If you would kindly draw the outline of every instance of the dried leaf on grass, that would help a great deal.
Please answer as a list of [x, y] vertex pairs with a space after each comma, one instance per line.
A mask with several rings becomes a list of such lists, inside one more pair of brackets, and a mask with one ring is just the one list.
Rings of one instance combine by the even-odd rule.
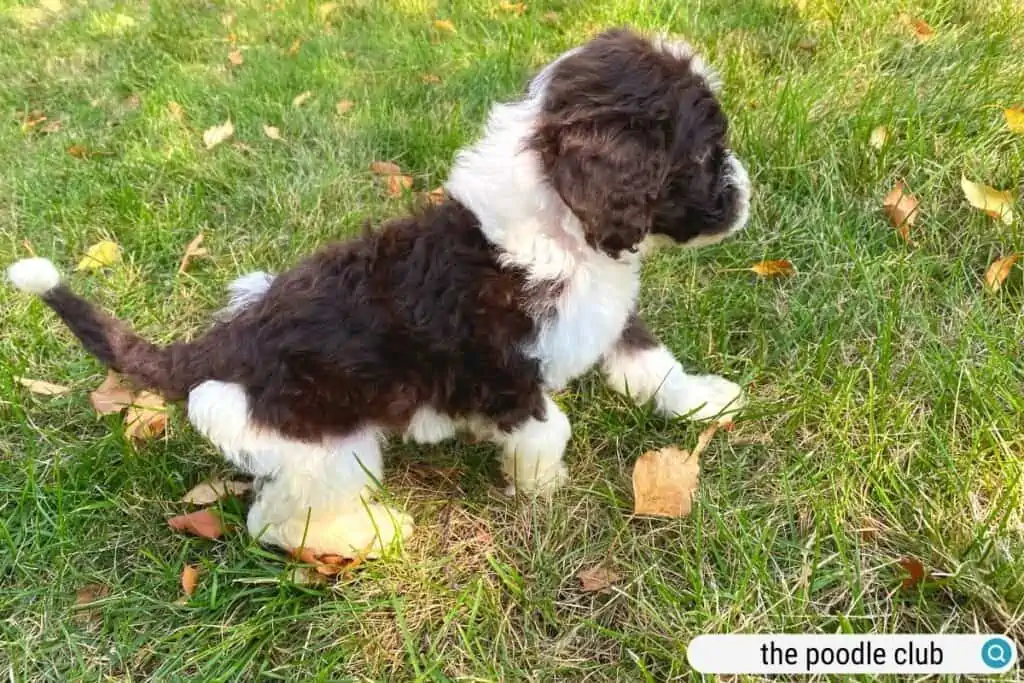
[[928, 41], [934, 38], [936, 32], [928, 23], [921, 19], [909, 16], [904, 14], [901, 18], [904, 24], [910, 28], [918, 42], [923, 43]]
[[233, 122], [229, 119], [222, 124], [207, 129], [203, 134], [203, 139], [206, 149], [211, 149], [227, 140], [234, 134], [235, 130]]
[[191, 564], [186, 564], [181, 574], [181, 583], [183, 591], [186, 596], [192, 596], [198, 584], [199, 578], [199, 570]]
[[413, 180], [410, 176], [404, 175], [392, 175], [387, 177], [387, 190], [389, 195], [393, 197], [399, 196], [411, 188], [413, 184]]
[[344, 115], [351, 110], [354, 106], [354, 102], [350, 100], [343, 100], [338, 101], [335, 106], [336, 112], [339, 116]]
[[922, 581], [926, 578], [927, 573], [922, 563], [919, 559], [912, 557], [904, 557], [899, 560], [899, 565], [909, 574], [902, 581], [902, 590], [910, 590], [916, 587]]
[[427, 202], [432, 205], [437, 205], [442, 204], [446, 196], [446, 193], [444, 187], [438, 187], [425, 194]]
[[795, 267], [787, 260], [768, 260], [757, 263], [748, 269], [761, 277], [765, 278], [772, 277], [786, 277], [793, 276], [796, 272]]
[[300, 49], [301, 49], [302, 41], [301, 39], [296, 39], [291, 45], [288, 50], [288, 54], [292, 56], [297, 55]]
[[441, 31], [453, 34], [457, 32], [455, 27], [453, 23], [449, 20], [445, 19], [438, 19], [433, 21], [433, 27]]
[[225, 529], [222, 519], [211, 508], [205, 508], [194, 512], [176, 516], [167, 520], [168, 524], [172, 529], [212, 540], [219, 538], [224, 533]]
[[507, 0], [503, 0], [499, 5], [499, 9], [503, 11], [515, 14], [516, 16], [520, 16], [525, 13], [527, 6], [524, 2], [508, 2]]
[[244, 57], [240, 50], [235, 50], [230, 51], [227, 58], [231, 65], [236, 66], [241, 66], [244, 62]]
[[185, 272], [189, 265], [192, 259], [204, 257], [208, 256], [208, 250], [201, 246], [204, 239], [204, 233], [199, 233], [187, 246], [177, 271], [180, 274]]
[[611, 585], [621, 578], [619, 574], [610, 569], [603, 564], [598, 564], [587, 569], [582, 570], [576, 575], [581, 583], [581, 590], [584, 592], [607, 592]]
[[872, 130], [869, 139], [869, 145], [876, 150], [882, 149], [885, 145], [888, 139], [888, 130], [886, 126], [878, 126]]
[[985, 275], [985, 286], [993, 293], [998, 292], [1002, 285], [1009, 275], [1014, 265], [1018, 260], [1021, 255], [1016, 253], [995, 260], [988, 268]]
[[363, 561], [363, 557], [349, 557], [333, 554], [316, 555], [309, 548], [305, 548], [300, 551], [294, 549], [289, 553], [299, 561], [312, 566], [316, 573], [325, 577], [331, 577], [350, 572], [361, 565]]
[[121, 248], [117, 243], [110, 240], [103, 240], [89, 247], [84, 256], [78, 264], [75, 270], [91, 272], [97, 271], [110, 266], [120, 261], [121, 257]]
[[441, 78], [435, 74], [431, 73], [426, 73], [421, 76], [422, 82], [426, 84], [437, 84], [441, 82]]
[[252, 489], [252, 484], [246, 481], [232, 480], [223, 480], [214, 478], [197, 485], [184, 495], [180, 502], [198, 505], [209, 505], [229, 496], [241, 496]]
[[913, 244], [910, 235], [910, 228], [917, 219], [919, 202], [908, 190], [902, 182], [898, 182], [896, 186], [883, 198], [883, 208], [893, 225], [907, 244]]
[[90, 402], [99, 415], [119, 413], [132, 403], [133, 390], [123, 382], [123, 378], [117, 373], [109, 369], [107, 376], [102, 384], [90, 394]]
[[76, 622], [83, 623], [98, 620], [100, 616], [100, 611], [98, 607], [89, 607], [94, 603], [99, 601], [109, 596], [110, 590], [108, 586], [101, 584], [87, 584], [76, 591], [75, 604], [75, 609], [72, 615]]
[[145, 390], [134, 397], [125, 417], [125, 434], [135, 441], [145, 441], [156, 437], [162, 434], [166, 428], [168, 417], [166, 406], [163, 398], [157, 394]]
[[174, 101], [170, 101], [167, 105], [168, 112], [172, 119], [179, 122], [183, 121], [184, 117], [184, 111], [180, 104]]
[[268, 125], [264, 125], [263, 130], [266, 136], [267, 137], [273, 140], [282, 140], [279, 128], [272, 126]]
[[331, 13], [337, 9], [339, 3], [333, 2], [329, 2], [321, 5], [317, 8], [317, 11], [320, 21], [326, 21]]
[[300, 107], [304, 105], [312, 96], [312, 91], [304, 91], [298, 95], [293, 98], [292, 103], [292, 107]]
[[634, 514], [667, 517], [684, 517], [690, 514], [694, 494], [699, 483], [699, 456], [703, 452], [718, 429], [719, 424], [712, 424], [699, 435], [697, 444], [691, 452], [672, 446], [644, 453], [636, 462], [633, 472]]
[[401, 174], [401, 168], [396, 163], [385, 161], [373, 161], [370, 166], [370, 171], [376, 175], [388, 176], [392, 175]]
[[967, 200], [972, 206], [981, 210], [990, 216], [1002, 221], [1005, 225], [1012, 225], [1014, 217], [1012, 207], [1013, 197], [1009, 191], [999, 191], [987, 185], [973, 182], [962, 176], [961, 181], [961, 187]]
[[70, 387], [42, 380], [30, 379], [17, 376], [16, 380], [19, 384], [27, 389], [31, 393], [43, 396], [59, 396], [67, 394], [71, 391]]
[[1015, 133], [1024, 134], [1024, 106], [1020, 106], [1003, 109], [1004, 116], [1008, 129]]

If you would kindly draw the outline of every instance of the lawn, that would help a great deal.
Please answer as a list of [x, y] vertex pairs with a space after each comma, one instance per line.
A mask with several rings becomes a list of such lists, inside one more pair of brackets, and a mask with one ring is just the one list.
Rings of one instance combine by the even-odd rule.
[[[751, 225], [735, 239], [701, 251], [662, 251], [646, 266], [642, 309], [650, 324], [691, 370], [723, 374], [747, 386], [752, 405], [732, 432], [718, 434], [704, 455], [698, 501], [688, 519], [658, 521], [632, 518], [631, 464], [647, 449], [695, 443], [700, 425], [665, 420], [632, 405], [589, 375], [560, 397], [575, 427], [567, 459], [574, 483], [548, 504], [503, 499], [492, 449], [482, 445], [394, 446], [387, 484], [421, 525], [402, 557], [367, 563], [334, 585], [295, 586], [290, 560], [256, 545], [239, 528], [216, 542], [173, 533], [165, 520], [189, 508], [176, 501], [197, 482], [232, 472], [175, 408], [164, 437], [133, 447], [116, 416], [96, 417], [87, 397], [105, 375], [43, 305], [0, 285], [0, 672], [13, 680], [671, 680], [695, 678], [684, 657], [689, 638], [708, 632], [1007, 632], [1024, 643], [1024, 315], [1020, 264], [995, 294], [983, 282], [991, 261], [1024, 250], [1024, 218], [1007, 226], [966, 203], [960, 176], [1019, 194], [1024, 181], [1024, 136], [1009, 131], [1001, 109], [1024, 103], [1024, 6], [1016, 0], [741, 0], [505, 3], [345, 0], [335, 3], [45, 0], [41, 6], [3, 1], [0, 8], [0, 263], [36, 252], [70, 272], [90, 244], [108, 238], [123, 246], [123, 263], [100, 273], [73, 273], [72, 285], [160, 341], [194, 334], [224, 300], [225, 283], [252, 269], [281, 270], [321, 244], [408, 209], [413, 195], [393, 197], [368, 170], [373, 160], [395, 161], [423, 193], [442, 183], [455, 151], [475, 137], [491, 102], [515, 96], [532, 70], [604, 27], [619, 24], [684, 33], [722, 70], [734, 144], [756, 183]], [[909, 245], [886, 219], [881, 200], [901, 180], [921, 202]], [[581, 592], [578, 571], [603, 562], [621, 577], [607, 593]], [[46, 398], [27, 393], [15, 377], [44, 379], [73, 387], [69, 395]], [[790, 259], [794, 277], [763, 279], [744, 269], [763, 259]], [[201, 231], [210, 254], [176, 273], [185, 246]], [[206, 150], [202, 131], [231, 119], [234, 137]], [[201, 570], [199, 589], [185, 601], [178, 578], [186, 562]], [[75, 610], [76, 592], [102, 585], [107, 597]], [[928, 571], [924, 580], [902, 586], [914, 558]], [[245, 504], [228, 500], [223, 514], [241, 523]], [[889, 133], [880, 150], [868, 143], [878, 125]], [[926, 21], [935, 34], [918, 36], [911, 19]]]

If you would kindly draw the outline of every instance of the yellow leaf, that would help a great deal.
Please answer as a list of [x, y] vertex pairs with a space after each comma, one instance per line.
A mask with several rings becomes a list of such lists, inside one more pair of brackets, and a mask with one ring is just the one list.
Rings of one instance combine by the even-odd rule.
[[184, 111], [180, 104], [174, 101], [170, 101], [167, 105], [168, 111], [172, 119], [179, 122], [184, 119]]
[[121, 257], [121, 247], [115, 242], [108, 240], [103, 240], [93, 245], [88, 248], [85, 255], [78, 265], [76, 270], [87, 271], [97, 271], [110, 266], [120, 261]]
[[240, 496], [251, 490], [252, 485], [244, 481], [230, 480], [226, 481], [215, 478], [196, 485], [182, 498], [180, 502], [198, 505], [209, 505], [229, 496]]
[[228, 55], [228, 61], [234, 66], [239, 66], [243, 64], [244, 58], [240, 50], [235, 50], [231, 51]]
[[79, 144], [75, 144], [68, 147], [67, 152], [70, 156], [76, 158], [87, 158], [90, 154], [88, 149], [83, 145]]
[[794, 266], [787, 260], [766, 260], [753, 265], [748, 269], [761, 277], [793, 276], [796, 272]]
[[439, 19], [433, 21], [433, 26], [437, 29], [454, 34], [457, 32], [455, 27], [451, 21], [446, 19]]
[[912, 31], [919, 42], [923, 43], [932, 39], [935, 35], [934, 29], [926, 22], [918, 18], [914, 18], [907, 15], [903, 15], [903, 21]]
[[501, 10], [515, 14], [520, 17], [527, 9], [527, 5], [522, 2], [508, 2], [504, 0], [499, 5]]
[[311, 91], [305, 91], [295, 97], [292, 102], [292, 107], [300, 107], [306, 103], [310, 99], [312, 95]]
[[317, 10], [320, 21], [325, 21], [332, 12], [337, 9], [339, 3], [333, 2], [329, 2], [319, 6]]
[[413, 180], [410, 176], [397, 174], [399, 175], [391, 175], [387, 177], [387, 182], [388, 194], [393, 197], [402, 195], [401, 194], [406, 190], [410, 189], [413, 184]]
[[207, 129], [203, 134], [203, 139], [206, 149], [211, 149], [230, 138], [234, 134], [235, 130], [230, 118], [224, 123]]
[[97, 413], [103, 415], [117, 413], [125, 409], [132, 401], [132, 389], [124, 384], [120, 375], [112, 370], [108, 370], [107, 376], [102, 384], [90, 394], [90, 401]]
[[192, 259], [208, 256], [208, 250], [201, 246], [204, 239], [203, 233], [199, 233], [186, 247], [185, 252], [179, 265], [178, 274], [184, 273]]
[[189, 564], [186, 564], [181, 575], [181, 582], [182, 588], [186, 596], [192, 596], [198, 584], [199, 572], [197, 568]]
[[972, 206], [981, 210], [1008, 225], [1013, 224], [1012, 196], [1009, 191], [998, 191], [991, 187], [983, 184], [972, 182], [962, 175], [961, 186], [966, 198]]
[[870, 146], [875, 149], [880, 149], [885, 146], [888, 138], [888, 132], [886, 126], [878, 126], [871, 131], [869, 142]]
[[41, 380], [30, 379], [17, 376], [16, 380], [19, 384], [27, 389], [31, 393], [43, 396], [60, 396], [69, 393], [71, 389], [65, 386]]
[[621, 578], [619, 574], [608, 568], [602, 564], [599, 564], [579, 572], [577, 576], [581, 583], [581, 590], [584, 592], [605, 592], [613, 583]]
[[690, 514], [694, 494], [699, 482], [699, 457], [717, 430], [718, 424], [712, 424], [700, 436], [692, 453], [675, 447], [668, 447], [644, 453], [635, 464], [633, 472], [634, 514], [667, 517], [684, 517]]
[[158, 436], [164, 432], [167, 422], [167, 415], [165, 403], [161, 396], [144, 390], [134, 397], [125, 417], [125, 432], [131, 439], [141, 441], [148, 440]]
[[339, 100], [336, 104], [336, 111], [338, 115], [344, 115], [353, 108], [354, 102], [347, 100]]
[[263, 131], [267, 137], [273, 140], [281, 140], [280, 130], [276, 126], [263, 125]]
[[893, 225], [898, 231], [901, 237], [909, 244], [913, 244], [909, 232], [910, 228], [917, 219], [919, 202], [907, 189], [902, 182], [898, 182], [896, 186], [889, 192], [883, 200], [883, 208]]
[[1014, 133], [1024, 134], [1024, 106], [1010, 108], [1004, 109], [1004, 115], [1008, 128]]
[[1019, 258], [1021, 254], [1013, 254], [996, 260], [989, 267], [985, 275], [985, 283], [988, 289], [993, 293], [999, 290], [1011, 271], [1012, 268]]

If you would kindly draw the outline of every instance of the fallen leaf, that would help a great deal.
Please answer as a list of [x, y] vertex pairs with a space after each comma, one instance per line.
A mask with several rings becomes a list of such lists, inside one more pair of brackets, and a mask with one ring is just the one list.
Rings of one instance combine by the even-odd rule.
[[76, 593], [76, 597], [75, 606], [82, 606], [90, 604], [108, 596], [110, 592], [109, 587], [101, 584], [88, 584], [80, 588]]
[[644, 453], [635, 463], [633, 472], [634, 514], [668, 517], [684, 517], [690, 514], [694, 494], [699, 482], [699, 457], [717, 430], [718, 424], [713, 424], [702, 433], [692, 453], [672, 446]]
[[333, 2], [329, 2], [323, 4], [318, 7], [317, 11], [320, 21], [326, 21], [328, 17], [333, 11], [337, 9], [339, 3]]
[[19, 384], [27, 389], [31, 393], [44, 396], [59, 396], [67, 394], [72, 390], [69, 387], [41, 380], [30, 379], [17, 376], [16, 380]]
[[71, 156], [75, 158], [87, 158], [90, 154], [88, 149], [83, 145], [79, 144], [75, 144], [67, 147], [67, 153]]
[[60, 131], [62, 127], [62, 122], [59, 120], [52, 120], [47, 122], [39, 128], [40, 133], [47, 134], [52, 134], [56, 133]]
[[553, 23], [558, 21], [560, 17], [558, 13], [553, 11], [549, 11], [543, 15], [543, 19], [548, 22]]
[[204, 239], [203, 233], [199, 233], [187, 246], [184, 254], [180, 262], [177, 272], [180, 274], [185, 272], [192, 259], [209, 256], [209, 252], [206, 248], [201, 246]]
[[430, 73], [426, 73], [421, 76], [422, 82], [428, 84], [437, 84], [441, 82], [441, 78], [435, 74]]
[[296, 96], [292, 101], [292, 107], [300, 107], [306, 103], [310, 99], [312, 95], [312, 91], [306, 91]]
[[787, 260], [766, 260], [755, 264], [748, 269], [761, 277], [768, 278], [768, 277], [793, 276], [796, 272], [795, 267]]
[[1004, 109], [1004, 116], [1008, 127], [1012, 132], [1024, 134], [1024, 106], [1018, 106]]
[[863, 542], [874, 542], [882, 532], [883, 526], [881, 522], [866, 514], [861, 521], [861, 525], [858, 531]]
[[994, 293], [999, 290], [1011, 271], [1012, 268], [1021, 255], [1016, 253], [1008, 256], [997, 259], [988, 268], [985, 275], [985, 283], [987, 288]]
[[898, 182], [896, 186], [883, 198], [883, 208], [893, 225], [898, 231], [900, 235], [908, 244], [912, 244], [909, 232], [910, 228], [917, 219], [919, 202], [907, 189], [902, 182]]
[[222, 124], [214, 126], [204, 131], [202, 138], [207, 149], [211, 149], [229, 139], [234, 134], [235, 130], [230, 118]]
[[439, 205], [445, 200], [446, 194], [444, 187], [437, 187], [426, 194], [427, 202], [432, 205]]
[[34, 110], [25, 115], [22, 121], [22, 131], [27, 132], [42, 124], [48, 120], [46, 115], [42, 111]]
[[453, 23], [449, 20], [445, 19], [438, 19], [433, 21], [433, 26], [437, 29], [454, 34], [457, 32], [455, 27]]
[[373, 174], [386, 176], [400, 174], [402, 169], [395, 163], [386, 161], [373, 161], [370, 166], [370, 170]]
[[140, 107], [141, 103], [141, 97], [137, 94], [131, 94], [125, 98], [122, 102], [122, 106], [126, 109], [130, 111], [136, 110]]
[[501, 10], [512, 13], [520, 17], [527, 9], [527, 5], [522, 2], [508, 2], [504, 0], [498, 5]]
[[102, 384], [90, 394], [90, 401], [98, 415], [106, 415], [120, 412], [131, 404], [133, 392], [128, 386], [124, 384], [121, 376], [112, 370], [108, 370], [107, 376]]
[[1001, 220], [1004, 224], [1009, 225], [1013, 223], [1013, 214], [1012, 207], [1013, 199], [1010, 191], [998, 191], [991, 187], [983, 184], [971, 182], [963, 175], [961, 181], [961, 186], [966, 198], [972, 206], [981, 210], [994, 218]]
[[344, 115], [353, 108], [354, 102], [347, 100], [339, 100], [336, 104], [336, 111], [338, 115]]
[[797, 46], [800, 49], [809, 52], [813, 52], [817, 49], [819, 42], [817, 38], [810, 36], [802, 38], [798, 41]]
[[173, 529], [212, 540], [219, 538], [225, 530], [222, 520], [211, 508], [205, 508], [197, 511], [173, 517], [167, 520], [168, 525]]
[[92, 272], [97, 271], [110, 266], [120, 261], [121, 257], [121, 248], [117, 243], [110, 240], [103, 240], [89, 247], [86, 251], [85, 255], [77, 266], [76, 270]]
[[289, 55], [296, 56], [301, 47], [302, 43], [301, 39], [296, 39], [289, 48], [288, 51]]
[[606, 567], [602, 563], [581, 571], [576, 575], [581, 583], [581, 590], [584, 592], [607, 592], [613, 583], [621, 578], [619, 574]]
[[166, 427], [168, 417], [165, 403], [163, 398], [157, 394], [145, 390], [134, 396], [125, 418], [125, 434], [134, 440], [141, 441], [152, 439], [163, 433]]
[[410, 189], [413, 185], [413, 181], [412, 177], [405, 175], [391, 175], [387, 177], [387, 190], [389, 195], [394, 197], [399, 196], [406, 190]]
[[904, 15], [904, 22], [910, 27], [918, 41], [922, 43], [929, 41], [935, 36], [935, 31], [928, 23], [923, 20], [918, 18], [914, 18]]
[[899, 564], [904, 570], [908, 572], [908, 576], [902, 579], [902, 590], [910, 590], [917, 586], [926, 576], [926, 571], [921, 561], [916, 558], [910, 557], [905, 557], [899, 560]]
[[244, 58], [240, 50], [236, 50], [231, 51], [228, 55], [228, 60], [231, 65], [236, 66], [241, 66], [244, 62]]
[[267, 137], [273, 140], [282, 140], [279, 128], [273, 126], [267, 125], [263, 125], [263, 131]]
[[190, 564], [186, 564], [181, 574], [181, 582], [182, 588], [186, 596], [192, 596], [198, 584], [199, 576], [199, 572], [197, 568]]
[[209, 505], [223, 498], [230, 496], [241, 496], [252, 489], [252, 484], [246, 481], [232, 480], [223, 480], [214, 478], [197, 485], [184, 495], [180, 502], [197, 505]]
[[872, 148], [881, 150], [885, 145], [888, 138], [888, 131], [886, 126], [878, 126], [872, 130], [869, 139], [869, 144]]
[[184, 111], [180, 104], [174, 101], [170, 101], [167, 105], [168, 111], [172, 119], [179, 122], [184, 119]]

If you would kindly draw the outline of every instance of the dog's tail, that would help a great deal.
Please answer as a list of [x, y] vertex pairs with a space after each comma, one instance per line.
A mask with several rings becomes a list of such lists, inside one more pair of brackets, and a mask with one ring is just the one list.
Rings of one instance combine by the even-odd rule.
[[176, 343], [161, 347], [143, 339], [126, 324], [109, 315], [73, 292], [61, 282], [60, 274], [52, 262], [43, 258], [30, 258], [16, 262], [7, 269], [7, 276], [14, 286], [23, 291], [39, 296], [64, 322], [90, 354], [112, 369], [124, 375], [140, 388], [155, 390], [171, 401], [184, 398], [192, 387], [209, 374], [202, 359], [207, 354], [195, 353], [194, 344]]

